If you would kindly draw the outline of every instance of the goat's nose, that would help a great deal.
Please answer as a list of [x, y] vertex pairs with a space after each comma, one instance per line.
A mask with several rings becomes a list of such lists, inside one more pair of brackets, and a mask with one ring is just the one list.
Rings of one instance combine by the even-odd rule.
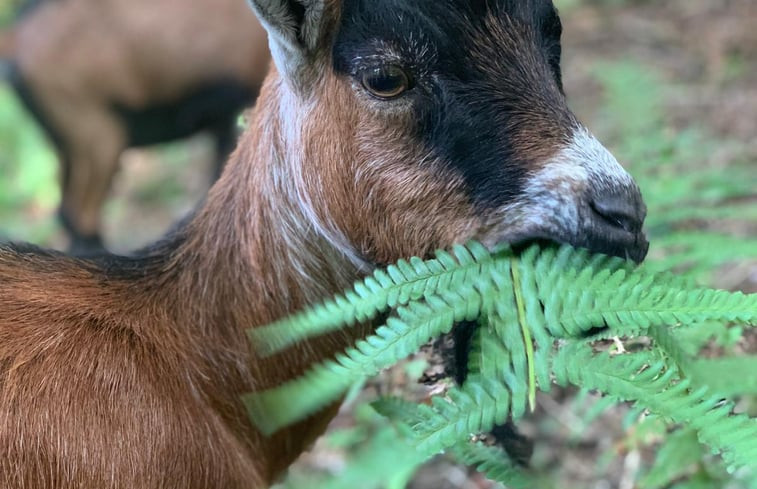
[[597, 251], [626, 258], [630, 258], [637, 262], [642, 262], [648, 252], [649, 244], [642, 230], [643, 225], [646, 214], [646, 208], [637, 187], [633, 186], [624, 186], [595, 193], [589, 201], [590, 215], [588, 221], [587, 235], [588, 247]]
[[607, 192], [603, 194], [595, 196], [590, 205], [594, 213], [611, 225], [631, 233], [639, 233], [642, 229], [643, 224], [646, 216], [646, 208], [641, 199], [623, 193], [613, 192]]

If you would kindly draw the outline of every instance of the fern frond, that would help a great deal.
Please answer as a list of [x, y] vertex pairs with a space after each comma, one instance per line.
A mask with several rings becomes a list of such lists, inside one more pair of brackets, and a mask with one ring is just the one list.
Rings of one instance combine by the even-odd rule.
[[[468, 382], [461, 388], [454, 388], [447, 392], [447, 399], [433, 397], [431, 406], [419, 405], [409, 418], [421, 420], [412, 425], [413, 436], [411, 441], [415, 443], [420, 451], [429, 456], [435, 455], [456, 444], [462, 439], [467, 439], [473, 434], [491, 430], [495, 425], [505, 423], [510, 413], [510, 393], [502, 382], [486, 379]], [[378, 403], [373, 406], [383, 415], [383, 403]], [[525, 399], [525, 391], [521, 396]]]
[[330, 466], [322, 472], [301, 474], [298, 470], [294, 469], [281, 489], [301, 489], [305, 488], [332, 489], [403, 489], [407, 487], [413, 475], [427, 459], [417, 451], [395, 427], [387, 423], [385, 418], [379, 415], [369, 406], [363, 404], [356, 407], [355, 417], [356, 427], [337, 429], [325, 437], [324, 444], [330, 448], [349, 453], [349, 463], [339, 467]]
[[[497, 380], [504, 382], [511, 396], [511, 413], [514, 419], [518, 419], [525, 414], [529, 398], [530, 386], [530, 378], [527, 374], [528, 370], [523, 336], [517, 334], [519, 330], [517, 322], [509, 328], [505, 328], [496, 324], [498, 318], [491, 318], [489, 327], [482, 328], [480, 339], [480, 350], [478, 354], [482, 357], [482, 368], [480, 376], [471, 376], [469, 383], [475, 382], [482, 378]], [[500, 333], [505, 329], [512, 330], [510, 335]], [[512, 352], [518, 351], [517, 355]]]
[[474, 467], [490, 479], [501, 483], [512, 489], [548, 489], [553, 486], [546, 481], [527, 472], [513, 462], [505, 451], [499, 448], [487, 446], [481, 443], [463, 442], [452, 447], [451, 452], [463, 464]]
[[666, 325], [673, 326], [683, 323], [694, 323], [715, 320], [746, 324], [755, 320], [757, 313], [757, 296], [705, 289], [689, 290], [655, 284], [654, 277], [631, 273], [624, 275], [623, 282], [613, 290], [602, 290], [600, 284], [579, 281], [573, 289], [560, 288], [560, 284], [543, 295], [545, 314], [552, 333], [557, 337], [576, 337], [598, 325], [606, 325], [622, 334], [629, 325], [633, 328], [647, 328], [653, 325]]
[[732, 398], [739, 395], [757, 395], [757, 358], [753, 356], [741, 356], [739, 357], [727, 357], [708, 359], [694, 359], [684, 366], [684, 373], [691, 378], [696, 385], [704, 385], [720, 395]]
[[640, 489], [660, 489], [668, 487], [688, 472], [692, 466], [697, 464], [701, 460], [702, 454], [702, 447], [698, 443], [696, 431], [683, 429], [669, 436], [657, 453], [654, 464], [650, 470], [639, 483]]
[[[499, 338], [487, 328], [481, 328], [480, 373], [470, 374], [464, 386], [451, 388], [444, 399], [440, 397], [433, 398], [431, 406], [418, 407], [410, 414], [409, 408], [405, 407], [404, 419], [412, 422], [413, 440], [422, 452], [430, 456], [439, 453], [474, 434], [491, 430], [496, 425], [504, 423], [511, 415], [516, 419], [525, 412], [528, 401], [528, 384], [526, 378], [513, 373], [510, 353]], [[375, 406], [381, 413], [398, 415], [396, 410], [388, 410], [386, 404], [380, 403]]]
[[[478, 442], [470, 442], [467, 437], [462, 439], [448, 450], [458, 461], [466, 465], [474, 467], [490, 479], [501, 483], [513, 488], [548, 488], [534, 475], [529, 473], [514, 463], [505, 451], [496, 447], [490, 447]], [[380, 413], [390, 419], [401, 428], [407, 436], [413, 436], [412, 426], [423, 423], [433, 411], [429, 406], [419, 405], [397, 398], [383, 398], [373, 403], [374, 408]]]
[[681, 370], [685, 371], [691, 360], [691, 356], [685, 351], [684, 347], [674, 333], [677, 329], [661, 325], [655, 325], [648, 329], [647, 334], [655, 343]]
[[389, 318], [386, 325], [377, 329], [374, 335], [358, 342], [356, 346], [313, 368], [302, 377], [273, 390], [243, 396], [250, 416], [264, 433], [272, 433], [287, 425], [300, 420], [339, 399], [354, 384], [367, 377], [375, 375], [382, 369], [389, 367], [418, 350], [431, 339], [448, 332], [456, 322], [476, 319], [480, 312], [481, 298], [472, 288], [464, 295], [449, 291], [440, 296], [428, 296], [425, 302], [414, 302], [398, 309], [396, 317]]
[[435, 259], [424, 261], [417, 257], [400, 261], [384, 270], [378, 269], [370, 276], [356, 283], [353, 289], [322, 304], [305, 311], [269, 325], [248, 330], [248, 337], [261, 355], [272, 355], [300, 341], [334, 331], [343, 327], [365, 322], [373, 319], [383, 312], [429, 297], [442, 291], [459, 290], [479, 279], [483, 268], [494, 260], [494, 256], [480, 244], [472, 242], [466, 246], [455, 246], [451, 253], [437, 250]]
[[[245, 396], [252, 420], [267, 434], [337, 401], [349, 387], [415, 352], [430, 339], [450, 331], [457, 321], [478, 321], [468, 380], [463, 386], [450, 389], [445, 396], [432, 398], [431, 405], [412, 406], [383, 401], [374, 404], [377, 411], [403, 419], [412, 441], [426, 457], [441, 452], [504, 421], [524, 414], [537, 386], [546, 391], [554, 380], [600, 390], [613, 398], [636, 401], [637, 405], [697, 429], [702, 440], [722, 453], [729, 464], [740, 465], [757, 453], [757, 443], [748, 442], [757, 432], [753, 419], [733, 415], [710, 392], [694, 379], [681, 379], [692, 363], [688, 352], [668, 327], [714, 320], [745, 324], [757, 323], [757, 296], [695, 288], [688, 281], [668, 274], [654, 274], [620, 260], [566, 247], [541, 249], [534, 246], [517, 257], [508, 252], [490, 254], [475, 245], [469, 253], [458, 247], [453, 255], [441, 254], [437, 260], [406, 262], [382, 276], [378, 271], [371, 280], [363, 281], [354, 291], [326, 307], [251, 333], [258, 343], [272, 352], [294, 341], [358, 322], [389, 308], [395, 312], [375, 334], [309, 371], [305, 376], [273, 390]], [[608, 325], [607, 335], [648, 335], [655, 339], [656, 350], [613, 357], [592, 351], [585, 336], [591, 330]], [[375, 299], [370, 297], [371, 287], [378, 291]]]
[[620, 400], [633, 401], [666, 418], [696, 429], [700, 440], [719, 452], [727, 463], [736, 466], [752, 466], [757, 458], [757, 420], [731, 412], [734, 405], [721, 403], [721, 396], [713, 395], [706, 387], [690, 390], [691, 381], [680, 378], [676, 368], [671, 368], [648, 352], [612, 357], [596, 354], [586, 345], [575, 343], [561, 349], [555, 356], [554, 368], [557, 383], [563, 385], [568, 383], [596, 389]]

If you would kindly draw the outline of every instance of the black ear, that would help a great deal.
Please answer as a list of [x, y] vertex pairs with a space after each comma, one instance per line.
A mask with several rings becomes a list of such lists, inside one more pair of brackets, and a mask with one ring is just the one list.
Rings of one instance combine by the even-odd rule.
[[315, 50], [321, 37], [324, 23], [325, 0], [247, 0], [250, 4], [268, 33], [273, 58], [279, 71], [286, 76], [294, 76], [302, 65], [306, 62], [307, 56]]

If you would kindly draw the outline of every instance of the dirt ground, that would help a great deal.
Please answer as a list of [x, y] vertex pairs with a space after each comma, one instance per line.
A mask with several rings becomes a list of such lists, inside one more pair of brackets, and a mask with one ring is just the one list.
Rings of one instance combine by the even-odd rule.
[[576, 111], [589, 120], [598, 103], [597, 86], [591, 71], [598, 61], [635, 60], [662, 74], [672, 87], [664, 96], [666, 113], [678, 129], [694, 125], [701, 126], [724, 138], [735, 139], [749, 145], [753, 155], [757, 147], [757, 37], [757, 2], [750, 0], [668, 0], [664, 2], [642, 1], [629, 2], [619, 7], [608, 7], [609, 1], [597, 0], [569, 9], [564, 18], [564, 71], [566, 90]]

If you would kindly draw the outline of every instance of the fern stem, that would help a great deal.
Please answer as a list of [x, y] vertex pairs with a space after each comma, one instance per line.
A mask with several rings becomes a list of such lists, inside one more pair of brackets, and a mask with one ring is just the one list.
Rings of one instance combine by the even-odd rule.
[[514, 294], [517, 307], [518, 320], [521, 327], [526, 354], [528, 369], [528, 394], [529, 406], [532, 413], [535, 409], [536, 397], [536, 372], [534, 356], [534, 347], [526, 315], [526, 309], [521, 286], [521, 279], [519, 269], [519, 263], [517, 259], [512, 258], [510, 268], [512, 277]]

